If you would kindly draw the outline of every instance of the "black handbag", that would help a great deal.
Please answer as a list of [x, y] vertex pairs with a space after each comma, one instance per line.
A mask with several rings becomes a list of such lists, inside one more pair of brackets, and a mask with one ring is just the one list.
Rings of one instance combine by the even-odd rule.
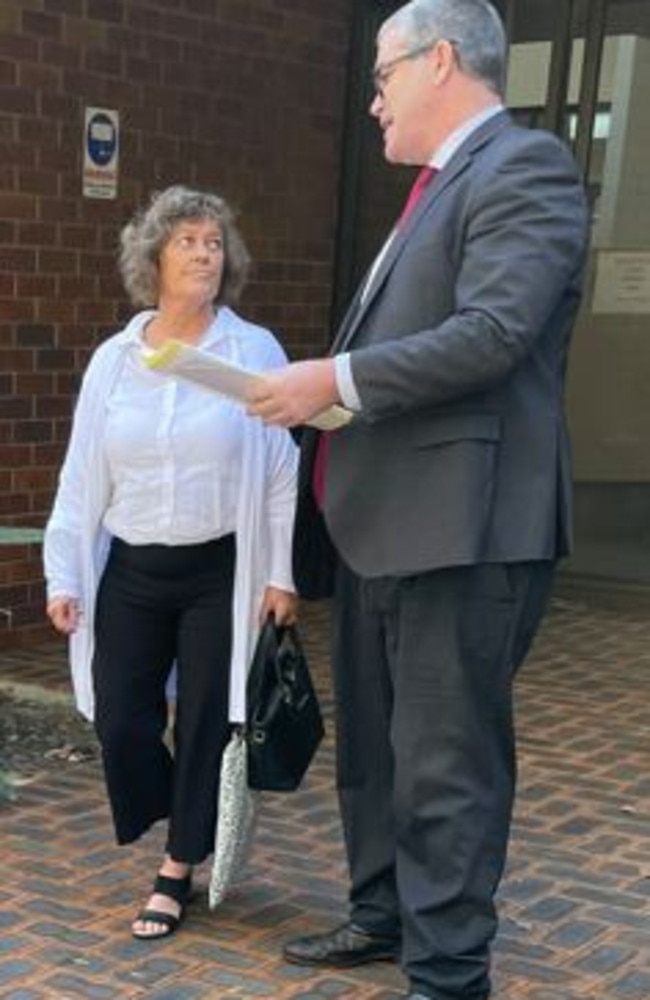
[[294, 626], [276, 626], [272, 614], [262, 628], [256, 647], [247, 682], [248, 783], [251, 789], [271, 791], [292, 791], [298, 787], [324, 735], [324, 729], [320, 707], [297, 631]]

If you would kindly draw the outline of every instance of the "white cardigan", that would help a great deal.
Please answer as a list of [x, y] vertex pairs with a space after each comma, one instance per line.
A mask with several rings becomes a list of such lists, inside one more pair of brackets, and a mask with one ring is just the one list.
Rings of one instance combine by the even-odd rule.
[[[79, 598], [82, 621], [70, 640], [70, 658], [73, 686], [78, 708], [88, 719], [93, 719], [94, 701], [91, 668], [94, 646], [94, 613], [97, 588], [107, 559], [111, 538], [103, 523], [111, 488], [104, 446], [106, 403], [131, 348], [140, 341], [142, 326], [155, 313], [148, 311], [136, 315], [125, 329], [109, 338], [95, 351], [84, 375], [54, 506], [45, 531], [43, 551], [48, 598], [63, 594]], [[265, 427], [259, 419], [247, 417], [242, 409], [242, 461], [236, 529], [237, 554], [233, 602], [233, 644], [231, 664], [229, 717], [234, 723], [245, 720], [245, 681], [259, 627], [258, 618], [265, 588], [270, 585], [294, 591], [291, 567], [291, 539], [295, 503], [297, 450], [287, 430]], [[286, 357], [271, 332], [247, 322], [225, 306], [220, 308], [215, 320], [218, 337], [213, 346], [222, 358], [252, 370], [262, 371], [286, 365]]]

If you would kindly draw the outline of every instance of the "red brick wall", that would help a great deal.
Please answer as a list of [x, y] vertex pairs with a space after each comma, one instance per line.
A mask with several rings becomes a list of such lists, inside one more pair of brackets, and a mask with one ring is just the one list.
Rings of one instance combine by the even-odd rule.
[[[241, 308], [251, 318], [275, 329], [292, 356], [320, 352], [327, 343], [346, 61], [353, 0], [45, 0], [1, 0], [0, 15], [0, 526], [43, 526], [50, 505], [78, 377], [93, 346], [129, 315], [114, 264], [118, 231], [131, 213], [155, 189], [178, 181], [218, 190], [240, 210], [240, 224], [257, 265]], [[0, 613], [0, 647], [43, 636], [43, 597], [39, 545], [0, 546], [0, 607], [12, 610], [12, 629]], [[118, 109], [122, 128], [118, 198], [108, 201], [83, 199], [81, 173], [84, 106]]]

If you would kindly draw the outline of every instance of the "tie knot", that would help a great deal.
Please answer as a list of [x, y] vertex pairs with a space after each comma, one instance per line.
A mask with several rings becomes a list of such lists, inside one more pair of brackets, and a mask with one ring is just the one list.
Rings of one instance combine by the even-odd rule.
[[437, 168], [430, 166], [423, 166], [419, 172], [413, 184], [401, 214], [398, 221], [398, 225], [402, 226], [406, 221], [412, 212], [423, 193], [426, 187], [438, 171]]

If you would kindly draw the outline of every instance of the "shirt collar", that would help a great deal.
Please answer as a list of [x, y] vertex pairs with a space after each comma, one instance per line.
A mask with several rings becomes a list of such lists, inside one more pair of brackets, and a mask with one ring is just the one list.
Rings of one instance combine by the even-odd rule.
[[488, 120], [504, 110], [503, 105], [499, 104], [490, 107], [473, 116], [451, 133], [436, 152], [430, 162], [430, 166], [440, 170], [446, 165], [468, 136]]
[[[149, 309], [138, 313], [133, 316], [123, 331], [123, 335], [126, 341], [142, 346], [144, 337], [144, 329], [147, 323], [157, 315], [156, 309]], [[219, 307], [213, 320], [200, 342], [201, 347], [212, 345], [223, 336], [224, 321], [230, 312], [229, 307]]]

